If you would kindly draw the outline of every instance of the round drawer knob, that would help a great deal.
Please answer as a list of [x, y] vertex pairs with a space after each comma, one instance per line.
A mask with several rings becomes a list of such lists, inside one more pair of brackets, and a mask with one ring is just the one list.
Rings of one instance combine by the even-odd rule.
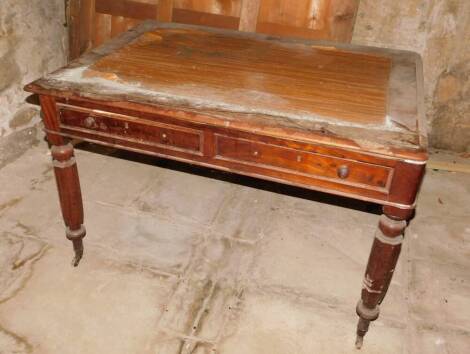
[[90, 128], [94, 127], [96, 124], [95, 119], [93, 117], [89, 116], [84, 120], [84, 123], [85, 127]]
[[259, 156], [259, 152], [258, 151], [254, 151], [253, 154], [253, 156]]
[[163, 140], [167, 140], [167, 136], [168, 137], [166, 133], [162, 133], [161, 136], [161, 137]]
[[348, 177], [349, 175], [349, 167], [345, 165], [340, 165], [337, 170], [337, 174], [339, 178], [344, 179]]

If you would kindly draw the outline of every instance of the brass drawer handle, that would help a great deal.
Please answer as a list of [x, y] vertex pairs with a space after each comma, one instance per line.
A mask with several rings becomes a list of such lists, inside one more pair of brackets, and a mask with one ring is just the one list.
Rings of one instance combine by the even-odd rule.
[[162, 133], [161, 136], [163, 142], [167, 142], [167, 139], [168, 137], [166, 133]]
[[257, 157], [258, 155], [259, 157], [259, 151], [255, 150], [253, 153], [253, 156]]
[[337, 172], [338, 177], [342, 179], [346, 179], [349, 175], [349, 167], [345, 165], [342, 165], [338, 167]]

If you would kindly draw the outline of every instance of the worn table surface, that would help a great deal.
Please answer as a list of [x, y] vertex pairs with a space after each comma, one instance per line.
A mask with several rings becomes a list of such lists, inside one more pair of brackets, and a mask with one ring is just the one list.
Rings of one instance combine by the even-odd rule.
[[310, 41], [277, 38], [213, 29], [148, 21], [56, 72], [28, 86], [29, 91], [67, 97], [87, 97], [115, 102], [127, 102], [177, 111], [187, 119], [252, 131], [261, 131], [265, 134], [338, 145], [396, 157], [419, 160], [426, 160], [426, 137], [423, 122], [421, 77], [422, 71], [419, 56], [410, 52]]

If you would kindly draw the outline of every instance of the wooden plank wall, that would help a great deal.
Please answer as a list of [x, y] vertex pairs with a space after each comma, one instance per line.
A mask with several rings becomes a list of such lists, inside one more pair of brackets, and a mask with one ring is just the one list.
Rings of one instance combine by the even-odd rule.
[[358, 6], [360, 0], [69, 0], [70, 42], [70, 59], [75, 58], [86, 51], [101, 44], [107, 40], [147, 19], [156, 19], [161, 21], [203, 25], [245, 31], [257, 32], [282, 36], [291, 36], [314, 39], [326, 39], [345, 42], [350, 42]]

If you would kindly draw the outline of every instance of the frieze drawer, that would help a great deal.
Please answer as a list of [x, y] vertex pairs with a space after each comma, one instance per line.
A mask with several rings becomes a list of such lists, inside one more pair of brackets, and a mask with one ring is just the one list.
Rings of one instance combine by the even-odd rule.
[[106, 137], [112, 137], [131, 142], [147, 145], [157, 146], [165, 149], [174, 150], [200, 155], [202, 154], [202, 148], [203, 132], [199, 130], [190, 128], [173, 125], [125, 115], [108, 112], [97, 113], [93, 110], [83, 109], [79, 107], [75, 109], [60, 107], [59, 112], [61, 130], [89, 133], [92, 133]]
[[393, 169], [389, 167], [329, 156], [265, 143], [255, 142], [250, 140], [221, 135], [216, 135], [216, 158], [231, 161], [262, 167], [266, 167], [278, 170], [330, 180], [344, 184], [355, 185], [385, 191], [387, 190]]

